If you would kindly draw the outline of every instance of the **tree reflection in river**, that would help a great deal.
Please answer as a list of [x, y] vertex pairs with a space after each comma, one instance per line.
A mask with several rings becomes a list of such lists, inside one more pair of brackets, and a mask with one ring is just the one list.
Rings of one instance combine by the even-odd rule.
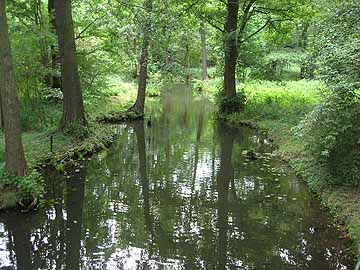
[[66, 226], [66, 261], [65, 259], [66, 270], [76, 270], [80, 269], [80, 257], [82, 234], [83, 212], [85, 189], [85, 177], [87, 171], [83, 170], [77, 175], [76, 179], [68, 180], [66, 184], [66, 195], [67, 193], [66, 208], [67, 217]]
[[230, 184], [234, 179], [234, 172], [232, 162], [233, 144], [234, 146], [235, 135], [231, 128], [224, 128], [224, 124], [220, 124], [218, 128], [220, 135], [220, 166], [217, 178], [218, 206], [218, 232], [219, 230], [218, 239], [218, 246], [217, 250], [218, 256], [218, 262], [217, 269], [226, 269], [227, 261], [228, 246], [229, 208], [229, 188]]

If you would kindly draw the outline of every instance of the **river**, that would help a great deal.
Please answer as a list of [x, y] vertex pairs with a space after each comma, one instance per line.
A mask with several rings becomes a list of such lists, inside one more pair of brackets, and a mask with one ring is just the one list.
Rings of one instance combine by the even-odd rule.
[[214, 106], [202, 96], [194, 98], [192, 92], [182, 86], [164, 93], [159, 101], [148, 102], [147, 111], [152, 119], [117, 126], [118, 134], [113, 145], [107, 150], [96, 155], [77, 168], [67, 168], [64, 173], [47, 172], [47, 200], [49, 206], [34, 213], [22, 213], [11, 211], [0, 213], [0, 270], [64, 269], [68, 270], [107, 269], [203, 269], [330, 270], [342, 270], [353, 269], [353, 258], [349, 250], [351, 245], [320, 204], [286, 164], [280, 161], [273, 153], [275, 149], [266, 137], [249, 128], [242, 127], [234, 128], [214, 120]]

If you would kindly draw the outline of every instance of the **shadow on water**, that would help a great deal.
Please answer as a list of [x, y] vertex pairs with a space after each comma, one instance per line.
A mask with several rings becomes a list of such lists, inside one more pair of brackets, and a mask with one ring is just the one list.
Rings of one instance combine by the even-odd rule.
[[[49, 172], [47, 176], [47, 197], [51, 206], [34, 214], [6, 212], [0, 214], [0, 270], [11, 269], [27, 270], [44, 269], [68, 270], [105, 269], [207, 269], [327, 270], [342, 270], [353, 269], [353, 259], [349, 251], [350, 244], [345, 239], [320, 206], [287, 166], [272, 156], [273, 148], [261, 135], [250, 129], [230, 127], [223, 123], [213, 123], [213, 105], [203, 97], [193, 97], [190, 91], [181, 86], [161, 96], [161, 106], [150, 104], [151, 122], [137, 122], [120, 126], [117, 138], [111, 148], [93, 157], [84, 168], [70, 168], [62, 175]], [[253, 160], [248, 157], [249, 150], [257, 156]]]

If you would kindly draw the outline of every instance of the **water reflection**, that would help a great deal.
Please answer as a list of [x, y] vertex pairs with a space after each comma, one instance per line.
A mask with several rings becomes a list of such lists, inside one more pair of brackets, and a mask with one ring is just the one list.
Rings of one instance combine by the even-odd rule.
[[66, 228], [66, 246], [65, 253], [66, 261], [65, 259], [66, 270], [76, 270], [80, 269], [80, 256], [81, 246], [82, 232], [83, 212], [85, 189], [85, 179], [86, 171], [82, 170], [77, 176], [76, 180], [71, 180], [66, 182], [66, 190], [67, 198], [65, 207], [67, 215]]
[[[348, 243], [339, 238], [339, 233], [307, 191], [286, 166], [272, 157], [272, 149], [260, 135], [250, 129], [234, 129], [218, 122], [215, 127], [212, 118], [212, 105], [202, 97], [194, 99], [190, 91], [179, 88], [161, 98], [161, 107], [153, 106], [151, 124], [139, 122], [119, 127], [119, 135], [110, 149], [94, 157], [85, 168], [67, 169], [65, 175], [49, 174], [47, 192], [52, 206], [37, 214], [5, 213], [0, 214], [0, 269], [64, 269], [68, 270], [105, 269], [293, 269], [339, 270], [352, 269], [352, 259], [343, 251], [348, 247]], [[251, 150], [257, 153], [258, 159], [254, 161], [248, 160], [244, 150]]]
[[226, 269], [227, 261], [228, 246], [229, 212], [229, 193], [230, 183], [234, 183], [234, 172], [232, 162], [232, 157], [235, 135], [232, 128], [228, 127], [221, 123], [218, 128], [220, 140], [220, 166], [217, 178], [218, 207], [218, 226], [219, 236], [217, 254], [218, 252], [218, 265], [217, 269]]

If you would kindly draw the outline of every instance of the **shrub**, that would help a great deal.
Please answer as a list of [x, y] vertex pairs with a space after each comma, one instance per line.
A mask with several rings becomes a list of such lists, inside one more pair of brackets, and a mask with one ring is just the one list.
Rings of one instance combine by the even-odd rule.
[[44, 193], [44, 180], [42, 174], [41, 174], [35, 170], [30, 171], [26, 176], [22, 177], [12, 176], [7, 174], [3, 166], [0, 169], [0, 188], [3, 189], [7, 187], [15, 187], [20, 191], [18, 200], [25, 204], [30, 203], [36, 198], [42, 197]]
[[319, 105], [300, 123], [296, 129], [297, 133], [304, 140], [306, 152], [316, 161], [320, 168], [329, 173], [328, 182], [332, 184], [359, 185], [360, 181], [360, 127], [359, 123], [360, 115], [360, 100], [359, 95], [354, 92], [346, 92], [336, 93], [332, 92], [327, 94], [326, 98], [324, 103]]
[[204, 88], [204, 82], [200, 81], [201, 80], [196, 80], [193, 85], [193, 90], [195, 93], [199, 93], [203, 92]]
[[246, 97], [244, 89], [239, 89], [241, 90], [237, 92], [235, 96], [231, 97], [226, 97], [223, 91], [219, 91], [216, 98], [216, 103], [219, 109], [219, 113], [222, 114], [229, 114], [242, 111], [244, 109], [246, 101]]

